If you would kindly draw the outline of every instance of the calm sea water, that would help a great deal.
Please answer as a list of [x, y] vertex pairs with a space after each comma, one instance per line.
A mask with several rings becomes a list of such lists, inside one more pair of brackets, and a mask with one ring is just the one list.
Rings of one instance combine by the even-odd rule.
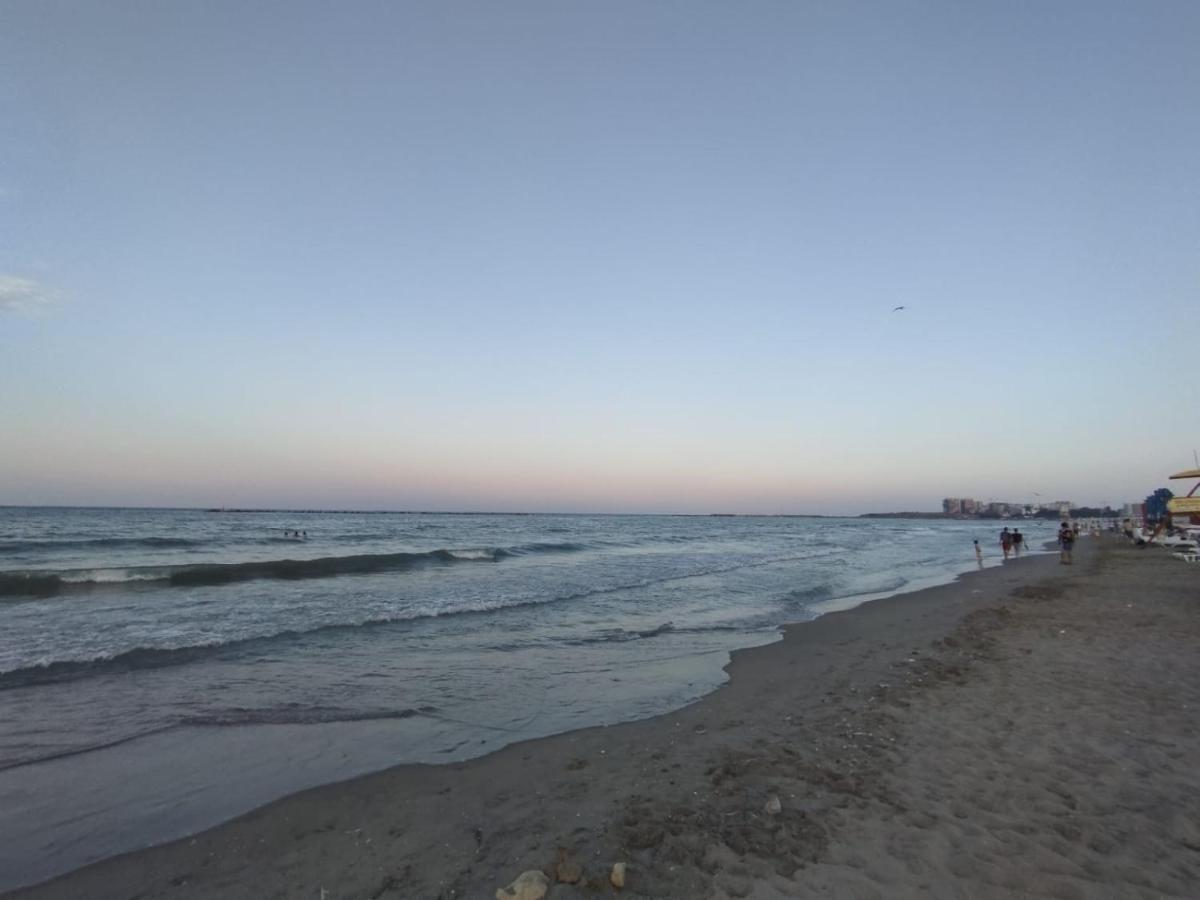
[[[804, 620], [832, 598], [893, 592], [946, 580], [974, 566], [973, 537], [995, 556], [993, 523], [799, 518], [210, 512], [187, 510], [0, 508], [0, 777], [0, 805], [42, 824], [38, 853], [50, 860], [37, 876], [107, 853], [185, 833], [290, 790], [399, 762], [462, 759], [523, 738], [657, 714], [682, 705], [720, 684], [729, 650], [775, 640], [780, 624]], [[62, 854], [80, 803], [93, 806], [116, 843], [71, 837], [87, 851]], [[76, 780], [68, 812], [28, 786], [40, 783], [69, 784]], [[1031, 538], [1046, 537], [1054, 528], [1030, 522]], [[186, 776], [170, 758], [186, 756]]]

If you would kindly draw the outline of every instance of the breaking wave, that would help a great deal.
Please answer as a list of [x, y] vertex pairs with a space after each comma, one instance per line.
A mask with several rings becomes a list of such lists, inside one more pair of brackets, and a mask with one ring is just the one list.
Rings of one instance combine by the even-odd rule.
[[61, 571], [37, 571], [0, 573], [0, 597], [47, 597], [68, 591], [140, 582], [187, 587], [212, 586], [261, 579], [293, 580], [400, 571], [422, 565], [479, 562], [497, 562], [503, 559], [531, 554], [576, 552], [585, 549], [585, 545], [573, 543], [532, 543], [505, 548], [441, 549], [424, 552], [407, 552], [326, 557], [311, 559], [293, 559], [168, 566], [142, 566], [107, 569], [97, 568]]

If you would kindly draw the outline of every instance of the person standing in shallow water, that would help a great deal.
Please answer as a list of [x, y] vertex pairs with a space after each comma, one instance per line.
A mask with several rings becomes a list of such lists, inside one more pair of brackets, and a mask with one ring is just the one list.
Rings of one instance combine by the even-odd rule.
[[1012, 535], [1006, 525], [1000, 533], [999, 539], [1004, 558], [1006, 561], [1009, 557], [1012, 545]]
[[1019, 557], [1021, 551], [1023, 546], [1024, 539], [1019, 530], [1020, 529], [1014, 529], [1011, 540], [1014, 556]]
[[1073, 546], [1075, 539], [1075, 534], [1068, 522], [1064, 521], [1061, 525], [1058, 535], [1058, 539], [1060, 547], [1060, 564], [1068, 565], [1073, 564]]
[[983, 560], [982, 551], [978, 540], [973, 540], [974, 547], [974, 551], [977, 562], [980, 569], [983, 569]]

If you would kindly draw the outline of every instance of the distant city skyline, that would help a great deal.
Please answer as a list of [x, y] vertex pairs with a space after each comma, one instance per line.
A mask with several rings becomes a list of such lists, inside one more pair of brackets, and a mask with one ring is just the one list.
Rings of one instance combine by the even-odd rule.
[[[1057, 508], [1081, 509], [1100, 508], [1117, 509], [1139, 501], [1126, 501], [1118, 503], [1077, 503], [1069, 500], [1045, 503], [1023, 503], [1019, 501], [971, 501], [979, 504], [969, 509], [960, 507], [952, 510], [946, 505], [954, 498], [943, 498], [938, 509], [917, 507], [901, 509], [876, 509], [853, 513], [792, 511], [788, 512], [732, 512], [713, 510], [702, 512], [566, 509], [535, 510], [517, 509], [470, 509], [355, 507], [243, 506], [216, 507], [188, 505], [176, 507], [166, 507], [147, 504], [143, 506], [123, 506], [115, 504], [22, 504], [0, 503], [0, 507], [87, 508], [135, 508], [156, 509], [171, 508], [240, 513], [273, 512], [372, 514], [518, 515], [558, 514], [567, 515], [658, 515], [691, 517], [695, 516], [832, 517], [843, 515], [847, 517], [876, 514], [900, 514], [908, 512], [926, 515], [940, 512], [948, 516], [967, 515], [986, 512], [989, 508], [1004, 507], [1036, 511]], [[965, 503], [967, 498], [958, 498]]]
[[569, 4], [456, 0], [441, 4], [18, 1], [5, 3], [0, 47], [0, 504], [700, 513], [835, 514], [937, 509], [942, 497], [1064, 496], [1117, 507], [1165, 485], [1200, 445], [1200, 396], [1194, 361], [1200, 299], [1195, 250], [1200, 244], [1200, 4], [1059, 1], [1022, 8], [952, 3]]

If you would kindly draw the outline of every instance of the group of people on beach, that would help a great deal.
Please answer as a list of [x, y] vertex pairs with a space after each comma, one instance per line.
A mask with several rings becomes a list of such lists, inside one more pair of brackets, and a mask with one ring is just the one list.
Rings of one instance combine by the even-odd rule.
[[1020, 553], [1024, 546], [1024, 536], [1020, 533], [1019, 529], [1014, 529], [1010, 532], [1009, 528], [1006, 525], [1000, 533], [999, 539], [1004, 558], [1008, 560], [1010, 553], [1014, 556], [1019, 557]]
[[[1060, 549], [1060, 563], [1071, 565], [1073, 561], [1073, 548], [1079, 534], [1079, 528], [1078, 524], [1073, 525], [1064, 519], [1056, 536]], [[1025, 545], [1024, 537], [1017, 528], [1010, 530], [1006, 525], [999, 534], [999, 541], [1005, 560], [1009, 559], [1011, 555], [1018, 558]], [[978, 540], [974, 540], [974, 548], [976, 557], [981, 569], [983, 566], [983, 553]]]

